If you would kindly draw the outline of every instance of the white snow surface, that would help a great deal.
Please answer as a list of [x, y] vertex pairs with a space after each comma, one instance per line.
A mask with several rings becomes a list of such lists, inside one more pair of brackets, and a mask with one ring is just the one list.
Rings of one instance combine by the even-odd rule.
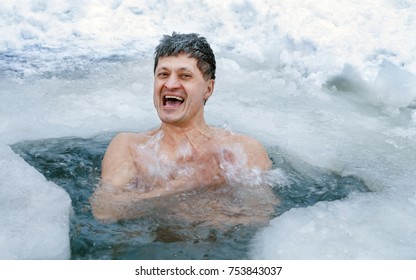
[[8, 147], [18, 141], [70, 136], [90, 137], [108, 131], [140, 131], [159, 125], [152, 103], [153, 49], [163, 34], [195, 32], [204, 35], [212, 45], [217, 58], [217, 78], [215, 91], [206, 108], [207, 120], [214, 125], [226, 125], [232, 129], [255, 136], [268, 147], [275, 146], [311, 165], [330, 169], [342, 175], [355, 175], [363, 179], [373, 192], [355, 193], [340, 201], [324, 202], [305, 208], [292, 209], [271, 221], [270, 225], [260, 231], [253, 240], [251, 256], [256, 259], [416, 259], [416, 171], [416, 2], [408, 0], [358, 0], [228, 1], [136, 1], [132, 0], [82, 1], [2, 0], [0, 7], [0, 259], [64, 259], [70, 257], [68, 230], [71, 211], [70, 197], [59, 187], [49, 182]]

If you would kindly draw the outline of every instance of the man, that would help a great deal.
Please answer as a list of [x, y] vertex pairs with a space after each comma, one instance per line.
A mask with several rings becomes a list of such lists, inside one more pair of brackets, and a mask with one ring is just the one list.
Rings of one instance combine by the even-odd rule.
[[257, 141], [246, 136], [210, 126], [204, 120], [204, 105], [214, 92], [216, 62], [214, 55], [206, 39], [196, 34], [181, 34], [173, 33], [172, 36], [165, 35], [156, 49], [155, 53], [153, 102], [162, 124], [159, 128], [143, 133], [120, 133], [111, 142], [103, 159], [101, 182], [91, 199], [93, 214], [98, 220], [109, 221], [129, 219], [163, 210], [182, 219], [193, 220], [208, 220], [220, 223], [235, 219], [235, 223], [248, 223], [254, 220], [267, 220], [276, 201], [269, 187], [262, 181], [263, 172], [270, 169], [271, 162], [263, 146]]

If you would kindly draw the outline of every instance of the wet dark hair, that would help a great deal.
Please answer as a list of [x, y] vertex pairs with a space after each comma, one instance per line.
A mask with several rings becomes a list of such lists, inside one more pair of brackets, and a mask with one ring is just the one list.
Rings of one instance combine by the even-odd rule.
[[173, 32], [172, 35], [164, 35], [156, 49], [154, 55], [154, 73], [155, 71], [160, 57], [175, 56], [184, 53], [189, 54], [189, 57], [197, 59], [197, 66], [206, 80], [211, 79], [215, 79], [215, 75], [216, 65], [215, 56], [210, 46], [205, 38], [196, 33], [184, 34]]

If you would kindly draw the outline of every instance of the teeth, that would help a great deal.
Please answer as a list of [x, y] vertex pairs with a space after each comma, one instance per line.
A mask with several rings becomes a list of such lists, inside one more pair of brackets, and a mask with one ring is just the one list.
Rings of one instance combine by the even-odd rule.
[[171, 96], [167, 95], [166, 97], [165, 95], [165, 99], [169, 98], [170, 99], [175, 99], [179, 101], [184, 101], [184, 99], [180, 97], [175, 96]]

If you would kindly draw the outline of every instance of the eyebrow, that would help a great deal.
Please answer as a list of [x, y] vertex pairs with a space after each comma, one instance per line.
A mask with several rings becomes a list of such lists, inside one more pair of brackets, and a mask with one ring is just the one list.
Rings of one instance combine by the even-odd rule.
[[[192, 69], [187, 67], [182, 67], [178, 69], [174, 69], [177, 71], [188, 71], [192, 72]], [[164, 66], [162, 67], [161, 67], [157, 70], [170, 70], [168, 67]]]

